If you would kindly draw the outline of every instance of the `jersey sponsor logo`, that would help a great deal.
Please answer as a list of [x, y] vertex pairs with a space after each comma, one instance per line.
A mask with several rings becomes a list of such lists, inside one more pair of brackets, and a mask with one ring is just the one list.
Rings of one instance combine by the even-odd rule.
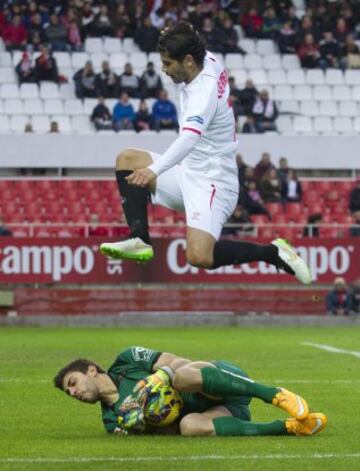
[[132, 350], [133, 357], [135, 361], [149, 361], [154, 353], [154, 350], [148, 349], [141, 347], [133, 347]]
[[202, 117], [198, 116], [191, 116], [186, 119], [186, 122], [198, 122], [200, 124], [204, 124], [204, 119]]
[[194, 212], [193, 214], [192, 212], [191, 219], [199, 221], [200, 219], [201, 213], [199, 212]]
[[226, 87], [228, 82], [228, 78], [227, 71], [224, 69], [221, 73], [217, 84], [218, 90], [218, 98], [220, 99], [224, 95]]

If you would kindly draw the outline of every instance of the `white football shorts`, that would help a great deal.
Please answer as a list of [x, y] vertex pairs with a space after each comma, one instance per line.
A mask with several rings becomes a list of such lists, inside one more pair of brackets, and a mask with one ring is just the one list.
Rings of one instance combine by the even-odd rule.
[[[160, 205], [178, 211], [185, 212], [187, 226], [195, 228], [209, 233], [217, 240], [220, 236], [224, 225], [235, 209], [238, 198], [238, 191], [233, 192], [221, 187], [220, 185], [207, 179], [201, 178], [201, 180], [196, 172], [184, 171], [180, 165], [176, 165], [162, 174], [157, 178], [156, 191], [152, 196], [152, 203]], [[161, 156], [155, 153], [149, 152], [153, 161]]]

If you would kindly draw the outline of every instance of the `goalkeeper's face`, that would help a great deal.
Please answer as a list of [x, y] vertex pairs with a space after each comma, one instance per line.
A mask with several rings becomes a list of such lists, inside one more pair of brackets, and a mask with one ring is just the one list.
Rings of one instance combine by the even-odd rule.
[[69, 372], [65, 376], [63, 382], [63, 390], [69, 395], [83, 402], [92, 403], [96, 403], [99, 399], [99, 392], [97, 382], [97, 372], [95, 367], [95, 370], [90, 366], [86, 374], [78, 371]]

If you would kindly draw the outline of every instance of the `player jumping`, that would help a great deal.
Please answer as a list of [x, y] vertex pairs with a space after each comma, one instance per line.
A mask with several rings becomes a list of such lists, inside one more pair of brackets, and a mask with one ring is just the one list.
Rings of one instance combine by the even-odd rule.
[[114, 243], [103, 243], [100, 247], [101, 253], [110, 257], [145, 262], [150, 261], [154, 255], [148, 231], [147, 206], [150, 192], [153, 203], [186, 213], [187, 237], [186, 259], [191, 265], [202, 268], [213, 269], [227, 265], [264, 261], [293, 275], [304, 284], [311, 284], [311, 274], [306, 264], [285, 240], [277, 239], [266, 245], [242, 241], [218, 240], [224, 225], [236, 207], [239, 191], [236, 161], [237, 144], [235, 134], [235, 124], [232, 108], [228, 105], [229, 89], [226, 71], [213, 54], [206, 50], [204, 40], [190, 23], [181, 22], [162, 31], [158, 45], [164, 72], [179, 86], [180, 96], [179, 136], [162, 155], [142, 150], [126, 149], [117, 157], [116, 176], [124, 211], [131, 233], [130, 239]]
[[[89, 360], [80, 359], [72, 362], [59, 371], [54, 380], [55, 386], [82, 402], [92, 403], [101, 402], [103, 424], [108, 433], [123, 435], [134, 433], [159, 433], [160, 429], [141, 424], [140, 429], [136, 408], [132, 402], [130, 414], [124, 414], [124, 400], [136, 390], [139, 396], [153, 384], [171, 384], [183, 397], [183, 406], [176, 432], [184, 436], [237, 436], [294, 435], [309, 436], [321, 431], [326, 425], [327, 419], [325, 415], [320, 413], [310, 413], [306, 401], [301, 397], [285, 389], [256, 383], [239, 367], [224, 361], [215, 361], [211, 362], [199, 361], [194, 362], [168, 353], [164, 353], [141, 347], [132, 347], [120, 353], [107, 372]], [[252, 398], [258, 398], [287, 412], [292, 418], [265, 423], [252, 423], [249, 405]], [[169, 429], [164, 429], [164, 433], [170, 433]]]

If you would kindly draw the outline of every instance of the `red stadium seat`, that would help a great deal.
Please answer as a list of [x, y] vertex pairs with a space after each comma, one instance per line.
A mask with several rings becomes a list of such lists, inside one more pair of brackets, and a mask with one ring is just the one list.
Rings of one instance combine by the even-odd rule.
[[258, 237], [261, 238], [268, 239], [272, 239], [276, 237], [277, 235], [277, 230], [272, 227], [263, 226], [258, 228]]
[[265, 215], [251, 215], [251, 218], [250, 218], [253, 223], [257, 225], [264, 225], [268, 223], [269, 221], [268, 217]]
[[332, 190], [336, 189], [336, 185], [333, 181], [325, 180], [320, 180], [316, 182], [316, 190], [321, 193], [326, 193]]
[[285, 214], [275, 214], [272, 218], [272, 222], [278, 224], [283, 224], [283, 225], [287, 224], [288, 220], [288, 216]]
[[315, 188], [315, 182], [311, 180], [300, 180], [301, 185], [303, 192], [313, 191]]
[[304, 205], [301, 203], [297, 203], [293, 202], [295, 203], [288, 203], [286, 206], [286, 213], [287, 217], [296, 216], [304, 213]]
[[354, 181], [350, 180], [340, 180], [336, 182], [336, 187], [339, 192], [343, 194], [349, 193], [353, 188], [354, 186]]
[[283, 212], [284, 209], [282, 204], [281, 203], [271, 202], [269, 203], [265, 203], [265, 206], [269, 213], [272, 215], [279, 214], [277, 213]]

